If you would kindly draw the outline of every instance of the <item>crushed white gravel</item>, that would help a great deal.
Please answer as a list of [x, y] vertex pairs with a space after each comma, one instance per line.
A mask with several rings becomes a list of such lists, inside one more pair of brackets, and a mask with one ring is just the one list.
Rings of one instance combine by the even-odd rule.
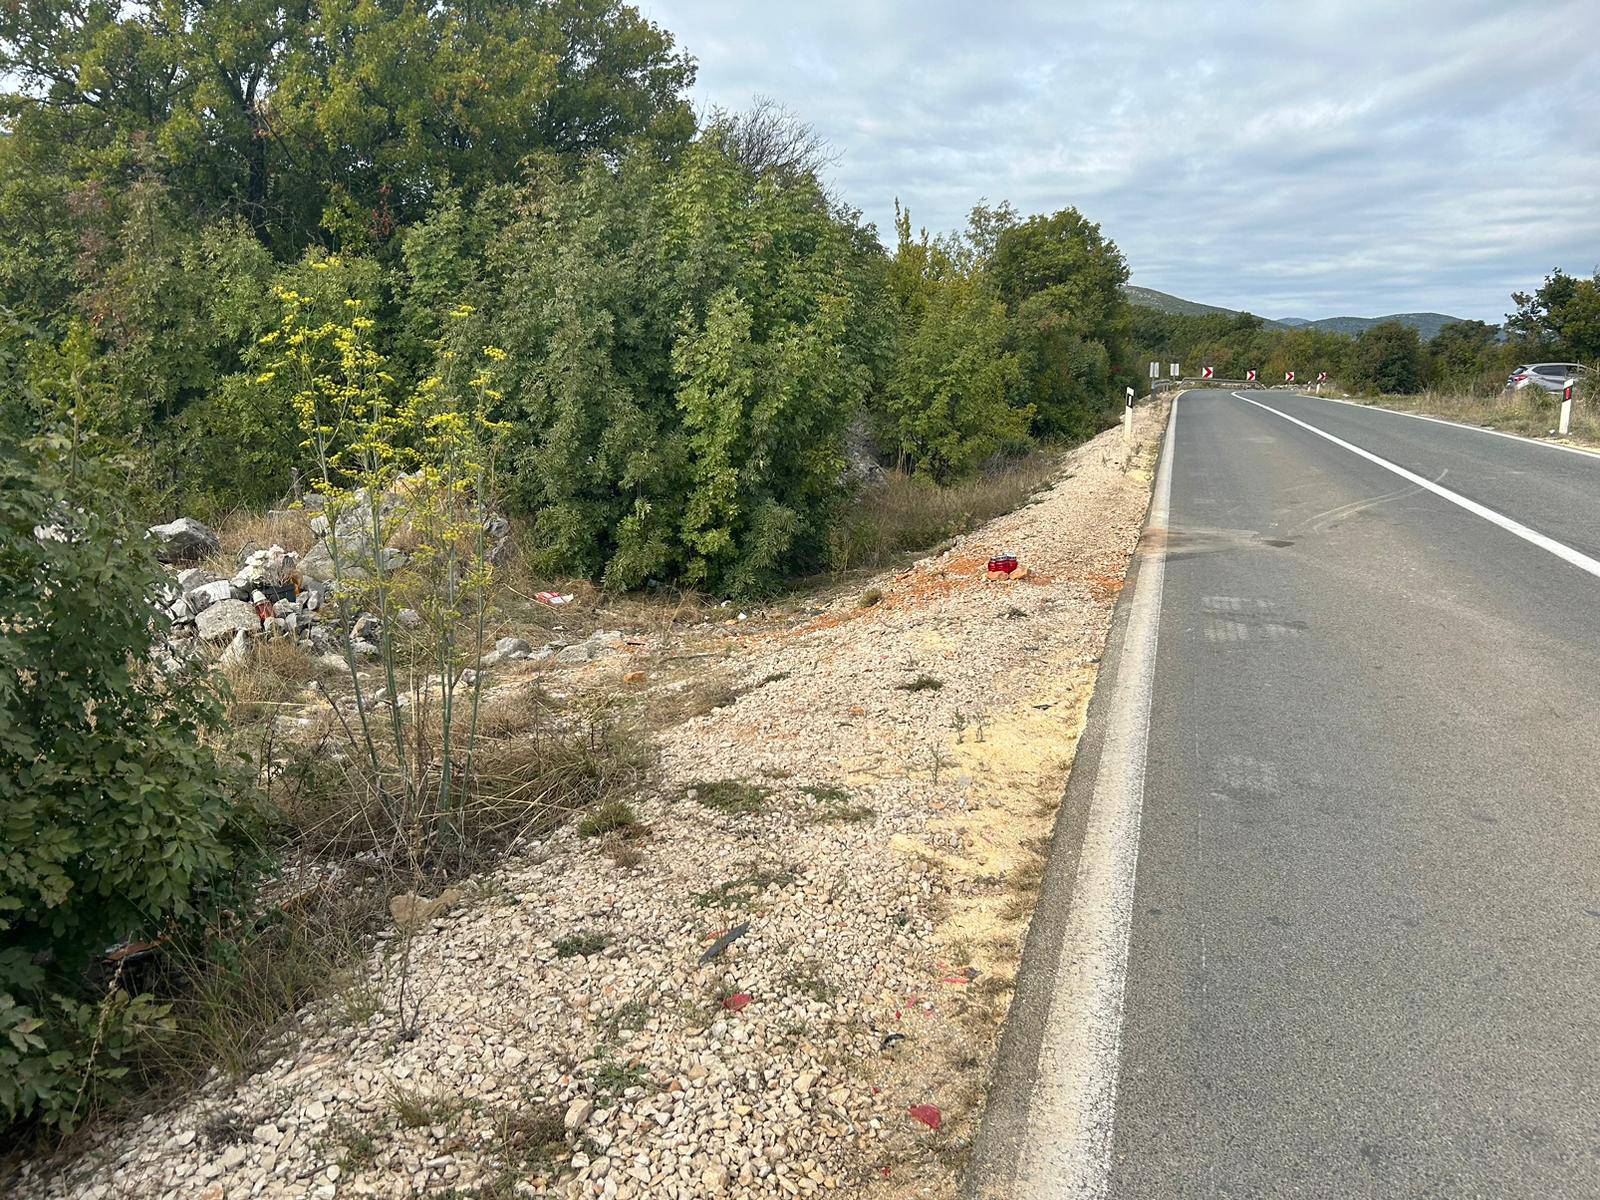
[[[953, 1196], [977, 1117], [1039, 871], [1118, 589], [1142, 524], [1162, 409], [1140, 409], [1133, 467], [1124, 469], [1121, 431], [1113, 430], [1071, 453], [1056, 486], [913, 568], [825, 598], [823, 612], [775, 611], [685, 634], [683, 644], [581, 664], [540, 664], [541, 680], [571, 688], [668, 687], [668, 660], [712, 644], [735, 680], [737, 700], [664, 731], [652, 794], [635, 805], [647, 829], [634, 866], [620, 866], [570, 827], [521, 847], [412, 939], [411, 1000], [422, 1012], [414, 1038], [398, 1040], [391, 995], [361, 1024], [325, 1005], [307, 1014], [296, 1052], [241, 1083], [219, 1079], [160, 1115], [96, 1130], [69, 1160], [36, 1160], [8, 1182], [13, 1195], [56, 1199], [553, 1195], [567, 1197]], [[706, 785], [729, 779], [762, 788], [749, 812], [708, 807]], [[532, 1158], [518, 1130], [540, 1116], [555, 1129], [556, 1152]], [[1000, 550], [1019, 553], [1027, 580], [986, 582], [986, 560]], [[870, 583], [883, 600], [862, 610], [855, 599]], [[740, 932], [709, 963], [700, 961], [729, 932]]]

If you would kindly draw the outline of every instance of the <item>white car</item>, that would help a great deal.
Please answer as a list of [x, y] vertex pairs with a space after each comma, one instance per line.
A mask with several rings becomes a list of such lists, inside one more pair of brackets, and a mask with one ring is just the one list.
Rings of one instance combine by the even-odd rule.
[[1537, 387], [1551, 393], [1559, 393], [1564, 389], [1566, 379], [1581, 380], [1589, 374], [1588, 368], [1580, 364], [1570, 363], [1538, 363], [1517, 366], [1507, 379], [1506, 390], [1522, 390], [1529, 387]]

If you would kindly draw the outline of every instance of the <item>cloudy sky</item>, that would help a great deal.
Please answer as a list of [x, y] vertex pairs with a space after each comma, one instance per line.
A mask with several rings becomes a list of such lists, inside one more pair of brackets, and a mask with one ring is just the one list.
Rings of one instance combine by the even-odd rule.
[[1009, 199], [1026, 213], [1077, 205], [1123, 247], [1135, 283], [1268, 316], [1316, 317], [1430, 310], [1494, 321], [1504, 318], [1511, 290], [1535, 284], [1552, 266], [1589, 274], [1600, 264], [1600, 1], [1416, 0], [1232, 3], [896, 0], [806, 0], [783, 4], [698, 0], [636, 0], [649, 17], [673, 31], [699, 62], [698, 103], [741, 109], [760, 93], [797, 110], [834, 144], [836, 189], [887, 233], [896, 196], [932, 231], [958, 227], [976, 199]]

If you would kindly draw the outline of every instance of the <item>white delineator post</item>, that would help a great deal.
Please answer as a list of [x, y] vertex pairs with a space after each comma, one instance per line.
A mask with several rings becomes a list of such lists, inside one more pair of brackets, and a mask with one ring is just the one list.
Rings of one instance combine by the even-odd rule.
[[1130, 386], [1125, 389], [1125, 406], [1123, 422], [1124, 441], [1125, 451], [1131, 451], [1133, 440], [1133, 418], [1135, 394], [1134, 389]]
[[1569, 432], [1575, 380], [1568, 378], [1564, 382], [1558, 425], [1558, 435], [1567, 436]]

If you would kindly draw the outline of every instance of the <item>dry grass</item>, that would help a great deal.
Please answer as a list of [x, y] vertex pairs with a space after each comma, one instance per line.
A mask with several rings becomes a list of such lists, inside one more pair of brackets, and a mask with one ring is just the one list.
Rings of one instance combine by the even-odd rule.
[[1057, 449], [1039, 449], [1023, 457], [1001, 462], [971, 478], [942, 487], [924, 478], [896, 473], [881, 483], [865, 488], [832, 535], [830, 546], [831, 567], [837, 572], [880, 569], [896, 562], [905, 554], [926, 551], [999, 515], [1015, 510], [1037, 492], [1058, 481], [1063, 456]]
[[306, 687], [318, 674], [311, 652], [303, 645], [287, 638], [264, 638], [251, 643], [242, 662], [221, 667], [221, 673], [228, 686], [228, 713], [230, 721], [237, 726], [270, 719], [284, 711], [301, 707], [307, 698]]
[[[489, 721], [473, 753], [470, 772], [456, 781], [455, 797], [446, 810], [408, 808], [394, 793], [392, 777], [374, 778], [363, 751], [342, 724], [325, 725], [321, 736], [291, 748], [288, 765], [271, 781], [267, 807], [301, 853], [319, 859], [370, 855], [414, 864], [433, 883], [467, 876], [487, 865], [522, 837], [541, 834], [579, 813], [617, 803], [636, 790], [649, 752], [630, 730], [604, 716], [557, 715], [534, 703], [522, 708], [491, 703]], [[439, 732], [436, 720], [410, 730], [416, 762], [437, 763]], [[424, 793], [437, 785], [436, 772], [424, 778]]]
[[[541, 699], [490, 703], [486, 733], [448, 811], [403, 803], [391, 775], [375, 777], [343, 724], [324, 719], [308, 735], [266, 747], [281, 769], [265, 776], [239, 822], [242, 859], [281, 864], [267, 888], [239, 899], [231, 925], [167, 947], [150, 988], [172, 1003], [177, 1032], [151, 1045], [139, 1061], [140, 1087], [130, 1088], [132, 1106], [154, 1104], [204, 1081], [213, 1067], [230, 1076], [247, 1076], [305, 1034], [307, 1002], [319, 1000], [317, 1021], [363, 1023], [385, 1003], [386, 989], [367, 970], [376, 934], [391, 927], [389, 898], [406, 890], [433, 896], [450, 884], [480, 875], [519, 839], [548, 830], [584, 810], [611, 811], [637, 788], [646, 752], [628, 730], [595, 717], [553, 713]], [[438, 727], [425, 721], [414, 735], [425, 743], [418, 761], [435, 762]], [[380, 970], [391, 982], [407, 969], [402, 958], [385, 957]], [[290, 677], [298, 673], [276, 659], [269, 665]], [[263, 736], [264, 723], [248, 735]]]
[[[1560, 398], [1534, 388], [1486, 396], [1432, 391], [1414, 395], [1397, 395], [1366, 399], [1358, 398], [1358, 402], [1475, 425], [1528, 437], [1547, 437], [1555, 430], [1559, 414]], [[1592, 391], [1585, 396], [1581, 391], [1574, 403], [1570, 429], [1570, 441], [1600, 446], [1600, 396]]]
[[[513, 517], [510, 552], [495, 568], [495, 593], [492, 605], [489, 642], [500, 636], [520, 636], [537, 645], [542, 635], [555, 633], [558, 627], [565, 641], [576, 640], [599, 628], [625, 628], [646, 636], [703, 622], [716, 613], [717, 600], [701, 593], [674, 587], [661, 587], [636, 593], [620, 594], [604, 592], [589, 581], [552, 576], [539, 568], [529, 519]], [[569, 604], [552, 606], [536, 599], [541, 591], [573, 596]]]
[[277, 902], [234, 929], [219, 930], [205, 943], [169, 944], [159, 989], [169, 1000], [175, 1034], [153, 1040], [137, 1063], [143, 1091], [151, 1100], [202, 1084], [214, 1069], [231, 1078], [246, 1077], [291, 1045], [304, 1032], [291, 1018], [312, 998], [333, 997], [331, 1015], [363, 1021], [376, 1002], [361, 971], [369, 941], [386, 920], [387, 889], [373, 871], [348, 870], [335, 886], [316, 882], [284, 893]]
[[215, 527], [221, 546], [219, 553], [199, 564], [220, 577], [229, 578], [237, 571], [239, 563], [252, 551], [278, 545], [299, 555], [306, 553], [314, 543], [309, 524], [311, 514], [290, 510], [274, 510], [266, 513], [237, 509], [223, 516]]

